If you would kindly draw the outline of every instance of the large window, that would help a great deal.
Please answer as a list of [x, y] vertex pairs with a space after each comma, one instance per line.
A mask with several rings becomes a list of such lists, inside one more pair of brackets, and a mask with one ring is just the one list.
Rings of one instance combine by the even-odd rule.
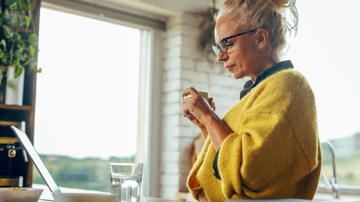
[[[140, 36], [140, 30], [132, 28], [67, 13], [41, 8], [39, 43], [39, 66], [44, 70], [37, 78], [35, 141], [35, 146], [59, 186], [105, 191], [109, 191], [109, 162], [134, 161], [137, 149], [137, 115], [139, 72]], [[42, 183], [42, 180], [35, 170], [34, 183]]]
[[[297, 5], [299, 12], [299, 31], [290, 48], [288, 55], [293, 61], [296, 69], [305, 74], [315, 93], [317, 105], [319, 134], [321, 141], [330, 141], [335, 147], [338, 176], [340, 184], [356, 185], [360, 185], [360, 137], [360, 127], [359, 120], [360, 109], [359, 105], [360, 101], [360, 81], [359, 77], [360, 71], [359, 59], [360, 35], [360, 29], [357, 25], [360, 18], [360, 13], [357, 11], [360, 5], [360, 1], [354, 0], [337, 1], [335, 0], [318, 0], [316, 1], [297, 1]], [[324, 167], [328, 177], [332, 177], [331, 162], [328, 149], [324, 147], [323, 159]]]

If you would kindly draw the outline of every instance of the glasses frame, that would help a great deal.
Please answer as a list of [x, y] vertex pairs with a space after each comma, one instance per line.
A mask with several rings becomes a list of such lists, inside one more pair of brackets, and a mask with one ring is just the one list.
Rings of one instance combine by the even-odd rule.
[[219, 49], [223, 54], [227, 53], [228, 47], [233, 45], [233, 43], [227, 43], [228, 40], [236, 37], [250, 33], [255, 33], [258, 29], [257, 27], [256, 29], [248, 30], [250, 31], [243, 32], [223, 38], [219, 43], [215, 43], [212, 47], [213, 50], [217, 57], [219, 53]]

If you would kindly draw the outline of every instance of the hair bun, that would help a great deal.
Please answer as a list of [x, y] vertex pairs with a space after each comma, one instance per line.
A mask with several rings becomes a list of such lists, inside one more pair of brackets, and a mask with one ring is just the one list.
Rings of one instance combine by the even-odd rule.
[[[298, 18], [298, 14], [296, 6], [296, 0], [266, 0], [271, 3], [274, 10], [278, 12], [283, 18], [284, 24], [287, 30], [290, 31], [290, 35], [292, 31], [295, 31], [295, 35], [297, 31]], [[291, 16], [289, 19], [288, 16]]]
[[296, 0], [269, 0], [275, 9], [275, 10], [279, 11], [285, 8], [294, 7]]

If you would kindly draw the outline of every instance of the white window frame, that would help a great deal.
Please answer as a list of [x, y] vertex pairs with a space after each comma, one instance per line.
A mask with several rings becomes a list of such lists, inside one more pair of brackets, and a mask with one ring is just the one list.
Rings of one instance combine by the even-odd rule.
[[162, 39], [162, 32], [158, 30], [153, 30], [151, 31], [141, 33], [141, 58], [145, 59], [140, 62], [140, 73], [139, 80], [140, 82], [138, 110], [138, 141], [142, 141], [137, 143], [143, 147], [138, 147], [136, 160], [144, 163], [143, 182], [143, 196], [159, 197], [160, 177], [160, 123], [161, 115], [160, 111], [161, 103], [161, 68]]
[[100, 6], [78, 1], [68, 0], [42, 0], [41, 7], [91, 18], [140, 29], [141, 30], [140, 53], [138, 110], [138, 127], [136, 157], [136, 162], [144, 162], [142, 188], [142, 196], [159, 197], [159, 186], [160, 172], [160, 127], [161, 85], [161, 64], [163, 41], [162, 39], [165, 28], [165, 22], [160, 20], [152, 19], [121, 11], [110, 9]]

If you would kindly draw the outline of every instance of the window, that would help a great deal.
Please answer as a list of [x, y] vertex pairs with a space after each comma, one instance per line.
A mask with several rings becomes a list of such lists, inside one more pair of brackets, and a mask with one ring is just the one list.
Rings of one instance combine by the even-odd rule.
[[[79, 16], [45, 8], [41, 8], [39, 43], [39, 66], [44, 70], [37, 78], [35, 138], [35, 146], [59, 186], [105, 191], [109, 191], [109, 162], [134, 161], [137, 149], [137, 126], [140, 53], [141, 30]], [[42, 183], [40, 176], [35, 174], [33, 183]]]
[[[360, 167], [360, 128], [359, 119], [360, 109], [359, 105], [360, 101], [360, 96], [359, 92], [360, 82], [359, 77], [360, 69], [358, 60], [360, 43], [360, 29], [357, 25], [360, 18], [360, 14], [357, 9], [360, 5], [360, 2], [356, 0], [337, 1], [333, 0], [320, 0], [316, 1], [297, 1], [297, 5], [299, 13], [299, 31], [293, 42], [288, 54], [294, 63], [296, 69], [300, 71], [306, 76], [314, 91], [317, 104], [319, 135], [321, 141], [329, 141], [334, 145], [337, 158], [337, 171], [340, 184], [355, 185], [360, 185], [360, 174], [358, 171]], [[323, 157], [324, 169], [329, 179], [332, 176], [331, 161], [328, 150], [325, 146], [324, 149]]]

